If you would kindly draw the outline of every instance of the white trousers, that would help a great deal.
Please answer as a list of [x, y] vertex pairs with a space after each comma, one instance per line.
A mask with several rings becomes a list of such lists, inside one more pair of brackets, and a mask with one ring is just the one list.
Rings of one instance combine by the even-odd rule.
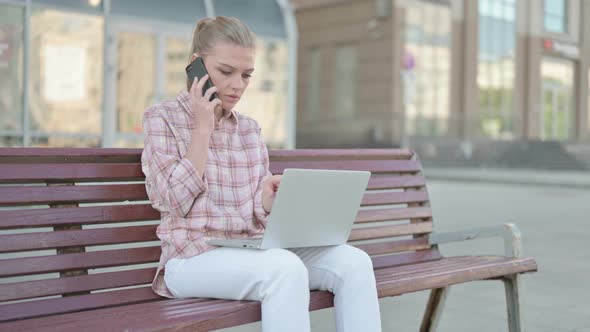
[[178, 298], [195, 297], [261, 301], [262, 313], [262, 328], [264, 332], [303, 332], [310, 331], [309, 311], [309, 290], [327, 290], [335, 295], [334, 302], [336, 326], [338, 332], [370, 332], [381, 331], [381, 325], [378, 299], [372, 263], [369, 257], [364, 251], [348, 245], [341, 246], [286, 249], [255, 250], [221, 247], [188, 259], [170, 259], [166, 265], [165, 281], [172, 294]]

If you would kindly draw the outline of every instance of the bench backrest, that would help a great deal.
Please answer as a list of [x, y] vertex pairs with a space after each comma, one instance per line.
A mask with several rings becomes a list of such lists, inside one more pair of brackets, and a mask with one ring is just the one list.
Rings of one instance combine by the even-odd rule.
[[[155, 234], [160, 215], [148, 203], [140, 161], [141, 149], [72, 149], [0, 148], [0, 321], [26, 318], [161, 299], [151, 291], [150, 285], [160, 253], [159, 242]], [[412, 151], [393, 149], [365, 149], [361, 150], [270, 150], [272, 173], [279, 174], [286, 168], [368, 170], [373, 172], [348, 243], [363, 249], [372, 256], [376, 268], [436, 259], [440, 258], [437, 249], [429, 247], [428, 236], [432, 229], [432, 214], [420, 164]]]

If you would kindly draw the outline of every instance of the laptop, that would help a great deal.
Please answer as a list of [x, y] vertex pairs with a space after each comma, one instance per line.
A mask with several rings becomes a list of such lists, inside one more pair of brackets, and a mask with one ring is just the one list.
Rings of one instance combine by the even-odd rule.
[[309, 247], [338, 245], [346, 243], [348, 239], [370, 177], [371, 173], [366, 171], [325, 170], [297, 169], [290, 168], [284, 170], [282, 178], [264, 233], [263, 237], [240, 239], [222, 239], [206, 241], [212, 245], [241, 248], [260, 249]]

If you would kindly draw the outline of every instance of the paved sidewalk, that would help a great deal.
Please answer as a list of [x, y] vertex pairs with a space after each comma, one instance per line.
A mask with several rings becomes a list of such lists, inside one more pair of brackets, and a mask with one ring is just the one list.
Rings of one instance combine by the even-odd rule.
[[[524, 331], [541, 332], [590, 332], [590, 318], [587, 299], [588, 288], [583, 281], [590, 273], [590, 265], [582, 263], [588, 261], [587, 240], [590, 236], [587, 202], [590, 202], [590, 172], [548, 171], [512, 169], [436, 168], [425, 167], [435, 219], [435, 228], [439, 231], [449, 231], [469, 228], [490, 226], [508, 222], [517, 223], [523, 235], [524, 255], [536, 258], [540, 272], [523, 275], [522, 282]], [[456, 285], [452, 286], [439, 326], [439, 332], [490, 332], [507, 331], [507, 315], [504, 288], [500, 282], [488, 281]], [[428, 290], [380, 300], [383, 332], [395, 332], [418, 331], [429, 295]], [[441, 250], [445, 256], [458, 256], [467, 254], [503, 255], [503, 244], [501, 239], [494, 238], [442, 245]], [[335, 332], [334, 309], [325, 309], [311, 313], [312, 332]], [[225, 332], [261, 332], [261, 326], [259, 322], [240, 327], [221, 330]]]
[[428, 179], [437, 180], [446, 180], [466, 182], [486, 182], [508, 184], [546, 186], [577, 188], [590, 189], [590, 172], [568, 171], [546, 171], [540, 170], [485, 168], [431, 168], [425, 167], [424, 173]]
[[[590, 316], [588, 308], [588, 296], [590, 289], [586, 280], [590, 273], [589, 254], [587, 242], [590, 237], [588, 202], [590, 202], [590, 190], [577, 188], [561, 188], [532, 185], [527, 186], [498, 183], [474, 182], [431, 180], [429, 185], [436, 230], [444, 232], [469, 228], [490, 226], [508, 222], [516, 223], [522, 232], [524, 255], [536, 258], [539, 268], [539, 272], [523, 275], [522, 282], [524, 332], [590, 332]], [[507, 332], [507, 315], [504, 286], [498, 281], [484, 281], [452, 286], [440, 321], [439, 332]], [[395, 332], [418, 331], [429, 294], [427, 290], [397, 297], [380, 299], [383, 332]], [[440, 249], [445, 256], [458, 256], [467, 254], [500, 255], [504, 253], [503, 241], [497, 237], [442, 245]], [[325, 309], [311, 313], [312, 332], [335, 332], [334, 309]], [[253, 323], [246, 326], [222, 330], [226, 332], [261, 332], [261, 323]], [[549, 177], [570, 177], [553, 173]]]

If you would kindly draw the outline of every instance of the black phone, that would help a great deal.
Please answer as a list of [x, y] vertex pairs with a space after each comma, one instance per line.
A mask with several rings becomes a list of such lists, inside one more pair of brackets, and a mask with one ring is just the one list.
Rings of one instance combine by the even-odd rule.
[[[195, 76], [199, 79], [208, 73], [205, 66], [203, 59], [200, 57], [198, 57], [188, 65], [185, 70], [186, 70], [187, 76], [189, 80], [191, 87], [194, 82]], [[208, 78], [203, 87], [202, 93], [203, 95], [210, 88], [214, 86], [210, 78]], [[217, 94], [213, 93], [210, 98], [210, 102], [211, 101], [217, 98]]]

